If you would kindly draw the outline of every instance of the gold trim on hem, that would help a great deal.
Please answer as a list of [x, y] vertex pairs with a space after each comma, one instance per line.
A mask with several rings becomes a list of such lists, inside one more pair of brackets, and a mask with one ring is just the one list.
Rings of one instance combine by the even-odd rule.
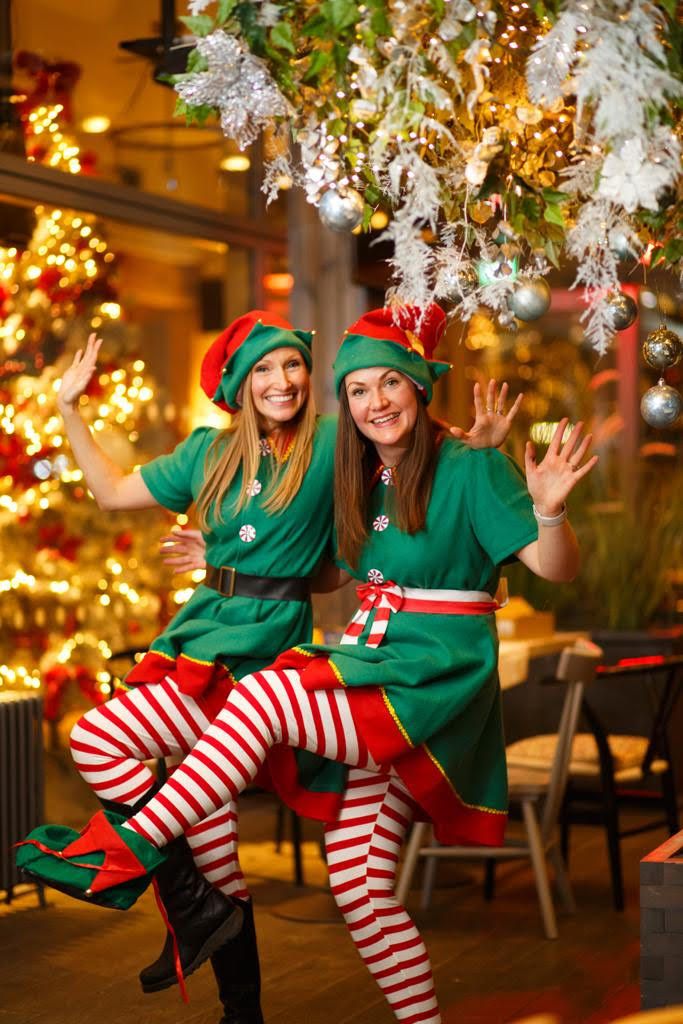
[[401, 722], [397, 713], [390, 700], [384, 687], [380, 687], [380, 691], [382, 695], [385, 705], [398, 728], [402, 736], [412, 750], [415, 746], [406, 730]]
[[474, 804], [467, 803], [458, 792], [450, 779], [447, 775], [443, 767], [427, 745], [423, 742], [422, 746], [430, 759], [437, 768], [461, 804], [468, 809], [490, 814], [501, 815], [507, 815], [507, 810], [501, 810]]
[[[163, 651], [149, 648], [141, 660], [142, 661], [148, 654], [158, 656], [165, 658], [170, 661], [176, 661], [178, 657], [170, 655]], [[139, 662], [135, 664], [141, 664]]]
[[216, 662], [215, 658], [209, 661], [192, 657], [186, 654], [181, 652], [178, 656], [177, 660], [182, 657], [184, 659], [193, 663], [208, 666], [214, 666]]
[[348, 687], [339, 669], [332, 660], [331, 658], [328, 658], [328, 663], [333, 673], [342, 686], [343, 687]]

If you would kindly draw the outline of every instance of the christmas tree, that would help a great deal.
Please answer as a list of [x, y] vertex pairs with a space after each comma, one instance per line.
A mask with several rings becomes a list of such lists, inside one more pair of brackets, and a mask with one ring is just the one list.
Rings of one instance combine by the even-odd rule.
[[[0, 586], [3, 629], [0, 633], [0, 688], [43, 688], [46, 718], [55, 721], [63, 711], [65, 694], [74, 682], [92, 702], [109, 693], [110, 673], [106, 661], [114, 651], [145, 646], [168, 618], [167, 607], [185, 595], [168, 593], [171, 581], [157, 554], [159, 537], [169, 525], [165, 513], [100, 513], [86, 488], [67, 444], [55, 402], [61, 374], [93, 329], [105, 338], [98, 372], [81, 400], [83, 415], [110, 456], [126, 470], [156, 454], [167, 424], [151, 375], [137, 349], [137, 332], [126, 326], [115, 283], [116, 260], [94, 215], [36, 206], [34, 231], [26, 247], [0, 247]], [[79, 74], [75, 65], [49, 64], [24, 53], [18, 62], [32, 84], [22, 108], [27, 158], [73, 173], [90, 173], [93, 164], [69, 132], [69, 96]]]

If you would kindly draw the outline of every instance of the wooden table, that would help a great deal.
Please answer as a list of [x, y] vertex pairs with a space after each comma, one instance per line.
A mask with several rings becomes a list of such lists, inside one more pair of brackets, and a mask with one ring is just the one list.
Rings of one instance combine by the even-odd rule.
[[572, 645], [577, 639], [588, 639], [589, 634], [580, 630], [570, 632], [555, 632], [546, 636], [524, 639], [502, 639], [499, 643], [499, 673], [502, 690], [524, 683], [528, 676], [529, 663], [532, 659], [560, 653], [563, 648]]

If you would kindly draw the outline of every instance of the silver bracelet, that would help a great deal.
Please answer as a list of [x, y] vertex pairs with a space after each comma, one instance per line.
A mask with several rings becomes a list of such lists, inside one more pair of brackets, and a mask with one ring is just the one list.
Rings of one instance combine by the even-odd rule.
[[562, 510], [557, 515], [551, 516], [544, 515], [538, 512], [535, 505], [532, 505], [533, 513], [535, 518], [540, 525], [547, 527], [553, 527], [558, 526], [567, 520], [568, 514], [566, 505], [563, 505]]

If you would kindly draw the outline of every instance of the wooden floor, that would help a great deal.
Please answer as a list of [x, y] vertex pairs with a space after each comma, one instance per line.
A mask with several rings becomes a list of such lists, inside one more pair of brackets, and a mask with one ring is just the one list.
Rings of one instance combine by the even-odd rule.
[[[419, 894], [414, 891], [409, 908], [423, 933], [432, 958], [444, 1024], [501, 1024], [539, 1012], [555, 1012], [563, 1024], [599, 1024], [638, 1008], [638, 860], [664, 838], [655, 833], [627, 840], [624, 845], [628, 908], [622, 915], [612, 911], [602, 834], [590, 827], [576, 829], [571, 871], [579, 910], [574, 917], [560, 917], [560, 939], [548, 942], [543, 936], [532, 878], [526, 866], [501, 868], [497, 899], [488, 905], [481, 896], [480, 870], [445, 862], [441, 867], [433, 907], [424, 913], [418, 909]], [[137, 985], [137, 970], [156, 956], [164, 934], [150, 893], [128, 913], [105, 911], [50, 893], [48, 909], [39, 909], [34, 893], [27, 893], [9, 907], [0, 906], [0, 1024], [217, 1024], [219, 1016], [210, 969], [204, 968], [189, 979], [190, 1005], [182, 1004], [176, 990], [144, 996]], [[255, 896], [264, 980], [263, 1007], [268, 1024], [389, 1024], [394, 1019], [354, 950], [327, 892], [325, 868], [319, 854], [317, 826], [308, 827], [305, 848], [306, 889], [294, 888], [290, 848], [275, 854], [272, 839], [276, 810], [268, 797], [246, 799], [242, 815], [242, 862]], [[60, 795], [52, 798], [53, 810], [76, 806], [64, 779]]]

